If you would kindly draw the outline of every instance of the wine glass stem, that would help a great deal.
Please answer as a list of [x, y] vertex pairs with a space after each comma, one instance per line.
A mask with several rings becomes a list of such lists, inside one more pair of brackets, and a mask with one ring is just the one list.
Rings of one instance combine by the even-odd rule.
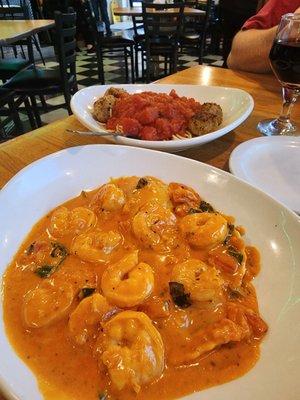
[[282, 86], [282, 90], [283, 102], [281, 114], [278, 119], [278, 122], [283, 125], [286, 125], [290, 123], [290, 117], [293, 106], [297, 99], [299, 93], [299, 89], [294, 89]]

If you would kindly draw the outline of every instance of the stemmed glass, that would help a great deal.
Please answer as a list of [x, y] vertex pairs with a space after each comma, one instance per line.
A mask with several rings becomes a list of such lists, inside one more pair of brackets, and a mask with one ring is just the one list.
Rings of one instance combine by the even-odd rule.
[[287, 135], [293, 136], [300, 135], [300, 130], [290, 119], [291, 112], [294, 104], [300, 92], [300, 14], [285, 14], [281, 19], [269, 56], [272, 69], [282, 86], [283, 103], [281, 115], [276, 120], [263, 120], [258, 124], [257, 129], [263, 134], [268, 136], [277, 135]]

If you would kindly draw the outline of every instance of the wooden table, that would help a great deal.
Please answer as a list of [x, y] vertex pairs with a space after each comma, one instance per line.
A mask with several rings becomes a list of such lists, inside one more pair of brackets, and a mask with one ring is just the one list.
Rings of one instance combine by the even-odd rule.
[[[239, 143], [261, 135], [256, 130], [257, 123], [264, 118], [276, 117], [280, 111], [281, 103], [280, 87], [276, 79], [271, 75], [261, 75], [238, 72], [217, 68], [202, 66], [196, 66], [163, 79], [156, 83], [181, 84], [217, 85], [236, 87], [246, 90], [253, 96], [255, 103], [254, 111], [248, 119], [236, 129], [228, 134], [212, 142], [197, 148], [189, 149], [179, 154], [182, 156], [201, 161], [228, 171], [228, 161], [230, 153]], [[107, 143], [104, 138], [81, 136], [64, 132], [67, 128], [74, 129], [85, 129], [73, 116], [64, 119], [18, 137], [0, 145], [0, 188], [21, 169], [30, 163], [44, 156], [65, 148], [86, 144]], [[296, 104], [294, 114], [296, 122], [300, 124], [300, 104]], [[0, 393], [0, 400], [4, 399]]]
[[54, 20], [0, 20], [0, 45], [6, 45], [11, 44], [41, 31], [50, 29], [55, 26]]
[[[212, 142], [196, 148], [189, 149], [180, 153], [181, 156], [201, 161], [228, 171], [228, 161], [230, 153], [239, 143], [261, 135], [256, 130], [257, 123], [263, 119], [278, 116], [281, 106], [280, 85], [272, 75], [262, 75], [245, 73], [205, 66], [195, 66], [161, 80], [157, 83], [180, 84], [194, 84], [228, 86], [241, 88], [247, 91], [253, 96], [255, 103], [254, 111], [246, 121], [232, 132]], [[96, 143], [108, 143], [104, 138], [81, 136], [65, 132], [67, 128], [74, 129], [85, 129], [73, 115], [65, 119], [61, 120], [3, 143], [0, 146], [0, 188], [18, 171], [33, 161], [56, 151], [73, 146]], [[293, 114], [296, 121], [300, 125], [300, 103], [295, 105]]]
[[[142, 8], [140, 7], [118, 7], [114, 8], [113, 13], [117, 16], [132, 16], [130, 17], [142, 16]], [[185, 7], [184, 10], [184, 14], [186, 15], [193, 16], [197, 15], [201, 16], [205, 15], [205, 11], [196, 9], [189, 7]], [[170, 13], [172, 9], [167, 9], [169, 10], [162, 10], [155, 12], [161, 14], [167, 13]]]

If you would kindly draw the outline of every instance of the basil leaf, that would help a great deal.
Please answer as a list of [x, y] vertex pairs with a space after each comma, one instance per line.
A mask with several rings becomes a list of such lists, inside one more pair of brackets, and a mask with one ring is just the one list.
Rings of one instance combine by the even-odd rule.
[[54, 272], [55, 268], [54, 266], [46, 265], [45, 265], [38, 268], [34, 271], [40, 278], [46, 278], [48, 277]]
[[201, 201], [199, 208], [202, 212], [214, 212], [214, 208], [208, 203], [204, 201]]
[[234, 257], [238, 262], [240, 264], [242, 264], [243, 260], [243, 254], [239, 253], [236, 248], [232, 246], [229, 246], [227, 252], [230, 256]]
[[30, 244], [26, 250], [26, 253], [27, 255], [31, 255], [33, 252], [35, 244], [35, 242], [34, 242]]
[[78, 295], [78, 298], [81, 300], [87, 297], [92, 295], [96, 290], [95, 288], [94, 288], [85, 287], [81, 289]]
[[136, 186], [136, 189], [142, 189], [144, 187], [148, 184], [148, 180], [145, 178], [140, 178]]
[[174, 304], [181, 308], [187, 308], [192, 304], [190, 299], [190, 295], [189, 293], [185, 293], [185, 289], [183, 284], [176, 282], [169, 282], [169, 286], [170, 294], [173, 300]]

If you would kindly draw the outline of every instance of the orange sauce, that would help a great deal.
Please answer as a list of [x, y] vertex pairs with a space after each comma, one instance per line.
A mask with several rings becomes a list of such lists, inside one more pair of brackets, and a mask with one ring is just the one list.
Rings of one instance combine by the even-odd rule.
[[[44, 327], [36, 328], [30, 327], [24, 323], [23, 311], [24, 295], [48, 278], [41, 278], [35, 273], [33, 264], [26, 265], [26, 252], [31, 244], [39, 240], [54, 241], [49, 236], [49, 226], [53, 212], [49, 213], [34, 226], [5, 273], [4, 282], [4, 317], [7, 335], [16, 352], [36, 376], [41, 391], [46, 400], [71, 399], [99, 400], [104, 393], [108, 399], [172, 399], [238, 378], [252, 368], [259, 359], [259, 347], [260, 337], [254, 334], [245, 340], [229, 342], [214, 349], [189, 362], [175, 365], [172, 359], [182, 356], [187, 350], [184, 328], [172, 328], [172, 323], [167, 322], [171, 314], [175, 319], [187, 314], [195, 332], [224, 318], [227, 301], [229, 301], [250, 309], [258, 315], [258, 308], [254, 286], [249, 281], [259, 272], [259, 253], [255, 248], [246, 247], [247, 260], [245, 277], [239, 290], [235, 291], [226, 286], [224, 290], [224, 303], [213, 309], [207, 308], [193, 309], [193, 304], [190, 308], [182, 309], [173, 304], [168, 288], [171, 271], [175, 264], [190, 258], [196, 258], [209, 262], [209, 251], [192, 248], [181, 237], [181, 245], [163, 259], [154, 250], [142, 248], [137, 242], [128, 223], [128, 215], [121, 210], [113, 213], [113, 218], [99, 212], [97, 226], [106, 231], [112, 229], [121, 232], [124, 239], [122, 247], [111, 258], [108, 264], [114, 263], [134, 248], [139, 248], [139, 259], [149, 264], [153, 268], [155, 280], [154, 291], [149, 299], [132, 309], [145, 312], [152, 320], [154, 325], [162, 337], [166, 351], [165, 367], [162, 376], [157, 380], [142, 387], [139, 393], [135, 393], [131, 388], [126, 388], [121, 391], [115, 389], [105, 368], [100, 365], [94, 351], [97, 338], [101, 328], [100, 324], [92, 338], [82, 345], [77, 344], [70, 334], [68, 324], [69, 317], [80, 301], [76, 295], [68, 313], [61, 319]], [[87, 262], [70, 253], [53, 275], [61, 276], [75, 288], [76, 294], [82, 287], [91, 286], [101, 293], [101, 278], [107, 264]], [[80, 206], [88, 206], [96, 191], [86, 192], [63, 204], [70, 210]], [[74, 235], [66, 235], [58, 239], [60, 243], [70, 250]], [[116, 181], [126, 194], [126, 179]], [[165, 315], [160, 306], [165, 302], [169, 307]], [[223, 277], [230, 284], [230, 276], [224, 272]]]

